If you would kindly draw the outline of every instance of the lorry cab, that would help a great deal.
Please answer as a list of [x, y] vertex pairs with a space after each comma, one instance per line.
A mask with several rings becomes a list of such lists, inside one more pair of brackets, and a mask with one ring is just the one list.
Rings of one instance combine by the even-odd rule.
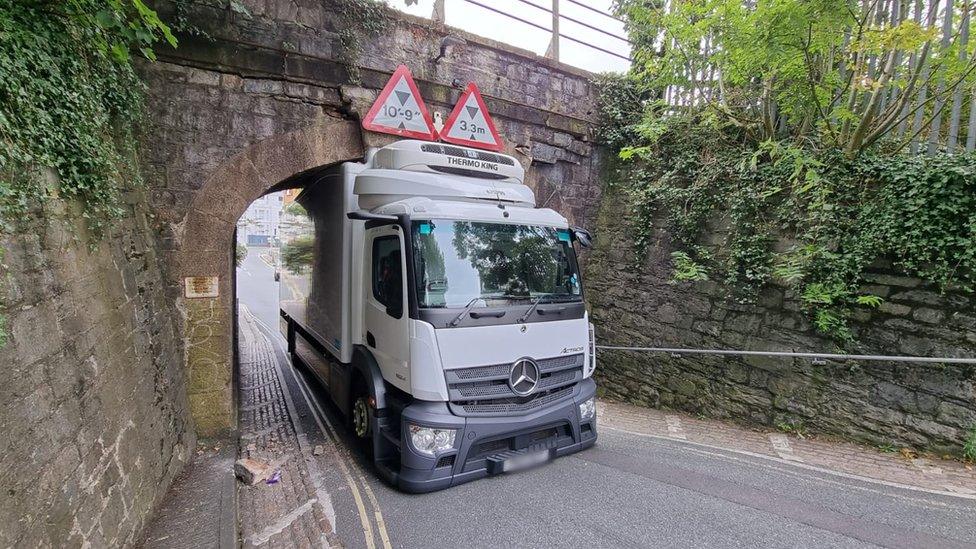
[[281, 298], [282, 327], [294, 358], [312, 369], [346, 418], [382, 476], [401, 489], [414, 492], [432, 491], [485, 476], [532, 466], [590, 446], [596, 441], [595, 385], [591, 378], [596, 360], [574, 244], [587, 244], [590, 237], [553, 210], [537, 207], [520, 165], [510, 156], [456, 146], [406, 140], [370, 152], [365, 163], [347, 163], [326, 171], [297, 198], [309, 216], [301, 228], [284, 235]]

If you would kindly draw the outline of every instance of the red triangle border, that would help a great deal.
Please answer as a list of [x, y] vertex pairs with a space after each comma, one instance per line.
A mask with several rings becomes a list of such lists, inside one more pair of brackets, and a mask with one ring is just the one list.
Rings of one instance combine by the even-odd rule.
[[[504, 151], [505, 147], [503, 142], [498, 133], [493, 120], [484, 102], [479, 89], [474, 82], [470, 82], [465, 90], [460, 97], [454, 109], [450, 115], [439, 133], [441, 140], [450, 143], [484, 149], [499, 152]], [[473, 93], [486, 121], [489, 130], [496, 144], [492, 145], [467, 139], [457, 138], [452, 138], [447, 136], [460, 114], [463, 107], [472, 93]]]
[[[397, 68], [362, 121], [362, 127], [366, 130], [435, 142], [439, 136], [427, 107], [415, 83], [408, 66], [400, 64]], [[416, 100], [424, 120], [430, 131], [425, 133], [412, 130], [395, 128], [373, 123], [380, 109], [391, 94], [400, 77], [404, 77], [409, 88]]]

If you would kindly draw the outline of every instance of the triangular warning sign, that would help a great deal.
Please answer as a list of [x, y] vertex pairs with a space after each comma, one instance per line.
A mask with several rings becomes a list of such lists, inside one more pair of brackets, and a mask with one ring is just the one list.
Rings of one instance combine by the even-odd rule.
[[405, 65], [400, 65], [393, 74], [362, 122], [363, 129], [425, 140], [436, 140], [438, 135], [431, 118], [409, 70]]
[[441, 139], [451, 143], [497, 151], [504, 151], [504, 145], [487, 110], [477, 85], [473, 83], [469, 83], [454, 109], [440, 132]]

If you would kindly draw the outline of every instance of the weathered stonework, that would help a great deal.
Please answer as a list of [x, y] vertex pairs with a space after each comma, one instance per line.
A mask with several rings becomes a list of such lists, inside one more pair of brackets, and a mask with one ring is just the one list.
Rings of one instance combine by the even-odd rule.
[[[904, 445], [959, 454], [966, 435], [976, 424], [976, 366], [881, 362], [813, 364], [810, 360], [758, 357], [681, 356], [607, 351], [600, 353], [599, 384], [607, 395], [641, 405], [681, 409], [717, 417], [729, 417], [756, 423], [830, 433], [878, 444]], [[621, 191], [605, 193], [600, 212], [597, 247], [588, 261], [588, 289], [599, 341], [613, 345], [686, 348], [839, 352], [835, 343], [816, 333], [795, 297], [786, 289], [773, 286], [763, 291], [754, 305], [739, 305], [728, 299], [725, 287], [713, 281], [671, 284], [670, 254], [673, 249], [662, 219], [657, 219], [644, 265], [636, 266], [627, 202]], [[956, 357], [976, 357], [976, 297], [952, 292], [943, 295], [920, 280], [901, 275], [880, 261], [864, 290], [887, 300], [876, 310], [865, 308], [856, 311], [853, 325], [859, 345], [847, 351], [862, 354]], [[720, 253], [722, 234], [711, 234], [704, 237]]]
[[[84, 241], [69, 238], [80, 230], [55, 228], [9, 239], [7, 317], [12, 342], [0, 353], [0, 428], [4, 434], [0, 478], [6, 491], [0, 505], [0, 546], [130, 546], [155, 502], [183, 464], [197, 437], [232, 435], [236, 425], [233, 384], [233, 230], [248, 204], [268, 191], [299, 185], [314, 169], [362, 157], [366, 146], [383, 145], [390, 137], [362, 134], [358, 122], [398, 64], [409, 64], [431, 109], [448, 114], [461, 92], [452, 82], [478, 81], [510, 152], [529, 168], [527, 178], [540, 200], [582, 226], [593, 220], [599, 198], [599, 155], [589, 138], [596, 119], [594, 90], [588, 74], [518, 50], [408, 17], [390, 20], [383, 34], [364, 37], [358, 59], [339, 59], [338, 0], [243, 0], [252, 16], [237, 14], [223, 2], [190, 2], [190, 17], [212, 37], [181, 36], [179, 50], [160, 49], [158, 62], [139, 65], [148, 86], [146, 136], [142, 146], [145, 195], [130, 196], [128, 216], [116, 223], [99, 251], [89, 255]], [[184, 299], [183, 280], [189, 276], [218, 277], [218, 298]], [[443, 37], [451, 34], [467, 40], [435, 63]], [[172, 17], [174, 4], [161, 0], [155, 3], [164, 19]], [[350, 82], [347, 64], [358, 65], [361, 81]]]
[[[361, 133], [359, 120], [398, 64], [408, 64], [429, 107], [447, 116], [462, 91], [451, 83], [477, 81], [510, 152], [528, 166], [528, 184], [536, 190], [538, 201], [558, 210], [580, 225], [592, 220], [599, 197], [598, 154], [589, 137], [596, 120], [595, 91], [588, 74], [515, 49], [409, 17], [390, 18], [384, 31], [374, 36], [362, 34], [359, 58], [341, 60], [336, 10], [343, 9], [340, 1], [306, 0], [292, 2], [244, 1], [251, 14], [248, 18], [219, 5], [193, 4], [192, 18], [211, 38], [183, 36], [178, 50], [160, 50], [160, 61], [141, 68], [149, 86], [152, 139], [147, 143], [148, 187], [164, 244], [170, 297], [182, 310], [190, 402], [198, 432], [206, 436], [234, 428], [232, 377], [232, 235], [236, 221], [253, 200], [270, 190], [302, 185], [304, 174], [326, 165], [362, 158], [366, 147], [387, 144], [393, 137]], [[218, 276], [221, 295], [217, 299], [189, 300], [182, 297], [182, 279], [188, 276]], [[452, 47], [447, 56], [435, 62], [443, 37], [450, 34], [464, 37], [466, 44]], [[349, 78], [348, 64], [356, 64], [360, 78], [355, 84]], [[174, 6], [158, 1], [159, 12], [167, 17]]]
[[116, 222], [96, 251], [89, 251], [89, 237], [79, 225], [77, 211], [67, 216], [62, 202], [52, 199], [27, 232], [3, 238], [3, 291], [10, 341], [0, 352], [0, 466], [0, 547], [106, 547], [132, 544], [161, 491], [179, 471], [195, 444], [184, 386], [184, 373], [174, 305], [166, 297], [157, 246], [142, 193], [126, 196], [127, 217]]

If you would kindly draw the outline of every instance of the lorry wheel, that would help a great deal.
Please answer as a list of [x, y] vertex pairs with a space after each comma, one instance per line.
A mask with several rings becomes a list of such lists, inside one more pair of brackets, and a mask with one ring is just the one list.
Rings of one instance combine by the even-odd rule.
[[365, 395], [359, 394], [353, 404], [352, 423], [354, 433], [358, 439], [363, 440], [369, 438], [369, 419], [368, 400]]
[[367, 389], [363, 386], [359, 386], [356, 391], [350, 416], [351, 429], [355, 437], [358, 444], [367, 458], [371, 460], [373, 453], [373, 439], [370, 418], [369, 394]]

